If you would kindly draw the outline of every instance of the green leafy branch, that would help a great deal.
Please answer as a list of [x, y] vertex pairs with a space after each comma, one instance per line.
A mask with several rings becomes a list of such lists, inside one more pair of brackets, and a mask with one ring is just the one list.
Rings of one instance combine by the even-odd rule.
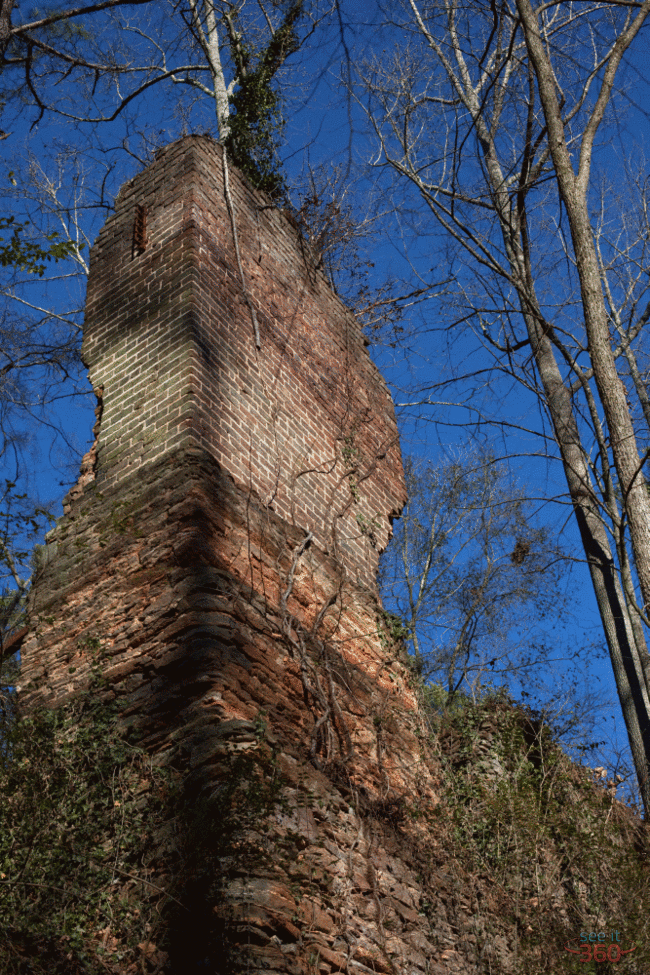
[[45, 241], [52, 242], [48, 248], [44, 248], [39, 244], [24, 240], [21, 235], [29, 223], [19, 223], [12, 217], [0, 217], [0, 231], [12, 230], [11, 238], [0, 243], [0, 264], [4, 267], [12, 266], [17, 268], [42, 277], [45, 271], [46, 266], [45, 262], [53, 259], [57, 262], [82, 249], [84, 245], [79, 245], [71, 241], [57, 241], [58, 233], [54, 232], [45, 236]]
[[392, 645], [399, 644], [404, 644], [410, 639], [412, 631], [408, 624], [406, 624], [402, 617], [383, 608], [378, 609], [378, 620], [377, 633], [382, 646], [386, 649]]

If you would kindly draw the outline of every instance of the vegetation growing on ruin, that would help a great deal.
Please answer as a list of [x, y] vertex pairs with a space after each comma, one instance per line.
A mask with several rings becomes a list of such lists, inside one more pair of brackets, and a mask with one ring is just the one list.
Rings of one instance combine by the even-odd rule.
[[196, 797], [173, 769], [161, 768], [117, 725], [118, 702], [100, 703], [97, 693], [103, 682], [95, 666], [93, 683], [84, 698], [53, 710], [42, 709], [28, 718], [15, 720], [3, 729], [0, 786], [4, 798], [0, 813], [0, 975], [97, 975], [108, 972], [122, 975], [181, 970], [174, 965], [207, 947], [205, 938], [223, 939], [224, 920], [212, 912], [221, 875], [214, 859], [228, 855], [236, 845], [236, 833], [269, 815], [282, 788], [272, 750], [260, 748], [266, 727], [263, 711], [257, 718], [252, 752], [225, 754], [221, 766], [225, 788], [208, 797]]
[[[542, 716], [514, 704], [502, 690], [490, 690], [477, 702], [466, 696], [455, 697], [449, 709], [434, 686], [421, 689], [429, 741], [442, 766], [441, 800], [429, 824], [429, 833], [445, 851], [444, 862], [457, 896], [472, 900], [477, 972], [500, 971], [498, 945], [503, 938], [517, 949], [516, 975], [536, 975], [543, 972], [621, 973], [641, 971], [650, 964], [650, 873], [646, 830], [639, 814], [615, 799], [616, 781], [595, 781], [591, 770], [572, 764]], [[615, 960], [606, 960], [607, 949], [587, 962], [579, 952], [581, 932], [619, 932], [621, 950], [635, 949]], [[431, 849], [421, 854], [425, 913], [432, 905], [427, 901], [427, 875], [440, 855]], [[435, 887], [428, 892], [431, 899], [439, 894]]]
[[0, 967], [1, 975], [114, 972], [140, 971], [138, 960], [159, 961], [160, 905], [165, 902], [168, 879], [141, 851], [151, 851], [168, 817], [169, 798], [175, 788], [169, 774], [153, 766], [148, 756], [116, 732], [114, 707], [92, 703], [89, 699], [51, 711], [43, 710], [14, 724], [7, 734], [0, 772], [3, 801], [0, 814]]

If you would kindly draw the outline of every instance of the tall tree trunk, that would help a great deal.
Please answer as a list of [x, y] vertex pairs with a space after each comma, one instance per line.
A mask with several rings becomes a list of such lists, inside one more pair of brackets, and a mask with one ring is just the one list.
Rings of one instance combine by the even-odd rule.
[[[562, 202], [567, 213], [580, 285], [588, 347], [594, 376], [609, 431], [614, 461], [623, 495], [624, 511], [630, 523], [630, 535], [646, 616], [650, 605], [650, 500], [642, 468], [624, 386], [618, 374], [609, 336], [608, 320], [587, 201], [591, 156], [594, 138], [609, 100], [617, 68], [625, 51], [642, 26], [650, 9], [650, 2], [643, 3], [636, 16], [620, 34], [609, 53], [598, 97], [583, 132], [576, 176], [567, 143], [553, 70], [537, 16], [528, 0], [516, 0], [527, 48], [534, 69], [548, 133], [548, 140]], [[635, 643], [634, 629], [615, 569], [603, 524], [590, 503], [581, 465], [563, 454], [563, 461], [600, 610], [641, 789], [646, 817], [650, 816], [650, 710], [641, 657]], [[555, 399], [563, 423], [570, 407], [559, 394]]]
[[643, 462], [639, 456], [625, 388], [618, 374], [609, 336], [608, 321], [586, 195], [589, 178], [593, 141], [610, 96], [617, 68], [623, 54], [643, 24], [650, 9], [650, 2], [644, 3], [633, 22], [618, 38], [609, 57], [598, 99], [583, 134], [577, 176], [574, 171], [565, 135], [552, 67], [541, 36], [538, 20], [528, 0], [517, 0], [528, 51], [537, 78], [539, 93], [549, 134], [549, 144], [562, 201], [567, 213], [580, 284], [589, 352], [595, 380], [609, 429], [613, 455], [623, 495], [624, 508], [629, 520], [632, 545], [646, 616], [650, 607], [650, 497], [642, 470]]
[[[619, 698], [625, 721], [646, 817], [650, 819], [650, 704], [641, 661], [647, 650], [642, 630], [637, 621], [633, 621], [617, 573], [606, 530], [601, 517], [583, 452], [569, 392], [563, 381], [548, 336], [543, 334], [540, 325], [532, 315], [525, 314], [536, 362], [555, 432], [581, 538], [603, 627], [606, 637]], [[637, 647], [636, 634], [642, 645]]]

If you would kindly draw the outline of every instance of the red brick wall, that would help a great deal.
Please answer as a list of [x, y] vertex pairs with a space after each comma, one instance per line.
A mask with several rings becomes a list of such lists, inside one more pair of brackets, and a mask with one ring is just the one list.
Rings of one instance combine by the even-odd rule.
[[[200, 446], [212, 454], [240, 485], [252, 490], [283, 519], [313, 533], [320, 547], [338, 557], [355, 580], [374, 589], [378, 555], [390, 538], [390, 522], [406, 501], [394, 408], [384, 381], [366, 351], [359, 324], [331, 290], [299, 234], [283, 214], [233, 170], [229, 179], [245, 282], [259, 322], [260, 349], [256, 350], [250, 310], [244, 297], [224, 191], [221, 149], [210, 137], [189, 136], [160, 151], [154, 163], [120, 191], [114, 216], [106, 223], [92, 251], [83, 350], [93, 386], [105, 388], [96, 467], [97, 487], [111, 487], [127, 474], [181, 447]], [[133, 244], [137, 206], [146, 207], [146, 247]]]

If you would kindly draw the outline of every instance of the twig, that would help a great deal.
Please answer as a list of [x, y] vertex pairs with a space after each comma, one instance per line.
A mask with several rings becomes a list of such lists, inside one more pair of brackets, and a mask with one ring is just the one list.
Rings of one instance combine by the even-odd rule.
[[191, 913], [190, 909], [188, 908], [165, 890], [161, 888], [142, 877], [133, 875], [116, 867], [114, 871], [124, 876], [147, 885], [161, 893], [176, 903], [189, 913]]
[[234, 206], [230, 192], [229, 181], [229, 173], [226, 148], [222, 145], [222, 157], [223, 169], [224, 191], [231, 223], [235, 252], [241, 280], [243, 295], [250, 312], [254, 331], [255, 344], [258, 351], [261, 347], [259, 329], [256, 312], [247, 290], [245, 280], [240, 254], [238, 240]]

